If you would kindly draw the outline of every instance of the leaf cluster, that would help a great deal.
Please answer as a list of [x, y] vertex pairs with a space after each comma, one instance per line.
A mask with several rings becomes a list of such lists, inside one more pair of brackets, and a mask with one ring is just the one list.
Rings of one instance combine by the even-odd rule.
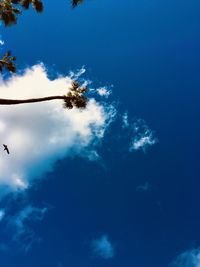
[[72, 0], [72, 7], [74, 8], [78, 6], [79, 4], [83, 3], [83, 0]]
[[9, 71], [14, 73], [16, 72], [16, 68], [14, 62], [16, 59], [16, 57], [15, 56], [11, 56], [11, 52], [9, 51], [7, 52], [6, 52], [2, 58], [1, 60], [0, 58], [0, 72], [2, 72], [3, 68], [7, 69]]
[[[39, 13], [41, 13], [43, 10], [43, 5], [42, 0], [0, 0], [0, 20], [2, 20], [5, 26], [9, 26], [17, 23], [17, 15], [21, 14], [22, 10], [22, 8], [25, 9], [29, 9], [30, 5]], [[72, 7], [74, 8], [76, 7], [84, 1], [82, 0], [72, 0], [71, 3]]]
[[28, 9], [31, 3], [34, 9], [38, 12], [42, 12], [43, 10], [43, 5], [41, 0], [0, 0], [0, 20], [2, 20], [5, 26], [9, 26], [17, 23], [17, 15], [21, 14], [21, 8]]
[[[29, 9], [30, 5], [38, 12], [43, 12], [43, 5], [42, 0], [0, 0], [0, 19], [4, 24], [5, 26], [9, 26], [17, 23], [17, 15], [21, 14], [22, 9]], [[79, 108], [85, 108], [87, 104], [88, 100], [83, 94], [87, 91], [87, 87], [81, 87], [77, 81], [73, 81], [71, 87], [69, 91], [62, 99], [64, 99], [64, 108], [71, 109], [74, 107]], [[11, 52], [6, 52], [0, 60], [0, 74], [4, 68], [9, 71], [15, 73], [16, 71], [15, 63], [16, 57], [11, 56]], [[83, 0], [72, 0], [71, 3], [72, 7], [74, 8], [83, 2]], [[37, 101], [33, 100], [30, 102], [38, 102], [38, 98]], [[39, 101], [50, 100], [48, 99], [43, 99]], [[58, 98], [60, 99], [60, 97], [54, 97], [55, 99]]]
[[70, 109], [74, 108], [72, 107], [81, 108], [85, 108], [87, 104], [87, 99], [84, 95], [84, 94], [87, 90], [87, 88], [85, 87], [81, 87], [79, 83], [77, 81], [73, 81], [70, 90], [66, 96], [64, 100], [64, 107]]

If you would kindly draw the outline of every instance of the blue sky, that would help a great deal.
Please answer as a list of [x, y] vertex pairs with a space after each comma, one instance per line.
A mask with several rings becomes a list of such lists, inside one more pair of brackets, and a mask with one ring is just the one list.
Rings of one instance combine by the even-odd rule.
[[[8, 81], [0, 83], [0, 97], [20, 97], [58, 93], [63, 93], [81, 69], [83, 73], [78, 79], [81, 83], [88, 82], [91, 101], [86, 111], [65, 111], [59, 102], [42, 105], [24, 106], [20, 108], [0, 107], [0, 138], [8, 143], [11, 151], [10, 158], [2, 152], [0, 158], [0, 265], [4, 267], [66, 267], [99, 267], [103, 266], [126, 267], [132, 266], [143, 267], [199, 267], [200, 261], [199, 158], [200, 72], [200, 30], [199, 1], [193, 0], [189, 2], [166, 0], [121, 1], [89, 0], [72, 10], [69, 1], [60, 0], [56, 2], [44, 0], [44, 13], [39, 15], [30, 10], [19, 16], [17, 25], [7, 28], [1, 27], [1, 39], [6, 43], [0, 47], [2, 53], [10, 48], [17, 57], [17, 76]], [[109, 96], [101, 94], [108, 91], [113, 91]]]

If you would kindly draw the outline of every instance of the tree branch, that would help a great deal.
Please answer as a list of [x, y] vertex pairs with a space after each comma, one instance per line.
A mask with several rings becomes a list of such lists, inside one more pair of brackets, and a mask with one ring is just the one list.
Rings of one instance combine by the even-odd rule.
[[51, 96], [47, 97], [38, 98], [22, 99], [18, 99], [20, 100], [14, 99], [4, 99], [0, 98], [0, 105], [14, 105], [18, 104], [33, 103], [47, 101], [60, 99], [63, 100], [67, 100], [68, 97], [66, 96]]

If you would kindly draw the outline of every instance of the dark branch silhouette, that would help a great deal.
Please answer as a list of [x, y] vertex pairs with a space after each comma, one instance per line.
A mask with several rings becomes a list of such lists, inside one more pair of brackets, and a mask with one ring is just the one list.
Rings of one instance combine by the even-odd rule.
[[83, 95], [87, 90], [88, 89], [84, 87], [80, 87], [79, 83], [77, 81], [73, 81], [72, 84], [72, 86], [67, 94], [68, 95], [58, 96], [51, 96], [38, 98], [22, 99], [4, 99], [0, 98], [0, 105], [14, 105], [19, 104], [34, 103], [47, 101], [54, 100], [59, 100], [59, 99], [64, 101], [64, 108], [66, 108], [71, 109], [75, 107], [78, 108], [85, 108], [87, 104], [87, 98]]

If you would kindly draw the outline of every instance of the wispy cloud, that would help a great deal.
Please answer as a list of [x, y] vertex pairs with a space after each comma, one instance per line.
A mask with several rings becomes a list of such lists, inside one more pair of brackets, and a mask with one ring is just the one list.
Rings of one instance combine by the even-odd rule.
[[146, 183], [137, 186], [136, 191], [145, 192], [147, 192], [151, 190], [152, 188], [152, 187], [148, 182], [144, 182]]
[[69, 76], [71, 79], [75, 79], [76, 80], [82, 75], [86, 72], [86, 70], [84, 66], [83, 67], [79, 69], [76, 71], [70, 71]]
[[[5, 43], [3, 39], [1, 33], [0, 35], [0, 46], [3, 46]], [[1, 24], [0, 22], [0, 29], [2, 25]]]
[[122, 116], [122, 128], [125, 128], [129, 127], [129, 123], [128, 112], [125, 112]]
[[12, 223], [16, 226], [18, 234], [19, 233], [21, 233], [25, 231], [25, 222], [30, 220], [35, 221], [42, 220], [47, 210], [47, 208], [42, 208], [42, 209], [34, 207], [30, 205], [24, 207], [19, 213], [12, 218]]
[[171, 267], [200, 267], [200, 248], [196, 248], [198, 249], [193, 249], [186, 251], [181, 254], [172, 262]]
[[41, 221], [44, 217], [49, 208], [46, 207], [42, 208], [38, 208], [31, 205], [27, 205], [29, 206], [25, 206], [22, 210], [18, 211], [15, 215], [9, 217], [8, 215], [7, 220], [7, 221], [10, 227], [11, 232], [13, 232], [12, 242], [16, 242], [19, 244], [20, 248], [27, 252], [32, 246], [35, 242], [39, 242], [41, 240], [40, 239], [35, 233], [29, 225], [30, 221], [32, 223], [34, 222]]
[[[4, 45], [5, 43], [3, 39], [1, 33], [0, 35], [0, 46]], [[1, 30], [1, 26], [2, 26], [0, 22], [0, 28]]]
[[96, 91], [100, 96], [108, 98], [111, 93], [111, 90], [109, 90], [105, 87], [99, 87], [101, 88], [97, 88]]
[[158, 141], [158, 140], [155, 136], [154, 132], [148, 127], [144, 121], [144, 120], [139, 119], [138, 121], [133, 124], [133, 132], [134, 136], [131, 142], [130, 147], [130, 151], [134, 151], [141, 150], [146, 153], [146, 149], [151, 146], [157, 143]]
[[[0, 111], [1, 115], [0, 122], [0, 139], [2, 143], [7, 144], [10, 150], [10, 155], [8, 155], [0, 148], [0, 189], [8, 189], [13, 191], [21, 189], [26, 189], [31, 184], [33, 179], [39, 178], [46, 172], [51, 171], [56, 161], [65, 157], [76, 155], [93, 159], [98, 158], [98, 154], [95, 147], [102, 138], [109, 124], [113, 119], [115, 112], [113, 107], [97, 103], [94, 99], [90, 99], [86, 109], [82, 110], [75, 109], [69, 110], [64, 109], [62, 104], [59, 100], [41, 103], [12, 106], [0, 106]], [[29, 68], [21, 75], [16, 75], [6, 81], [0, 80], [0, 94], [2, 98], [15, 98], [19, 99], [24, 98], [66, 94], [70, 86], [72, 81], [70, 77], [59, 77], [53, 80], [50, 80], [43, 65], [38, 65]]]
[[141, 136], [137, 137], [133, 140], [130, 150], [141, 150], [141, 148], [144, 152], [148, 146], [151, 146], [155, 144], [157, 142], [152, 138], [152, 134], [148, 132], [148, 134], [146, 131], [144, 136]]
[[108, 238], [108, 236], [104, 235], [98, 239], [92, 241], [92, 250], [95, 255], [96, 256], [105, 259], [109, 259], [113, 258], [115, 253], [114, 252], [114, 248], [111, 242]]

